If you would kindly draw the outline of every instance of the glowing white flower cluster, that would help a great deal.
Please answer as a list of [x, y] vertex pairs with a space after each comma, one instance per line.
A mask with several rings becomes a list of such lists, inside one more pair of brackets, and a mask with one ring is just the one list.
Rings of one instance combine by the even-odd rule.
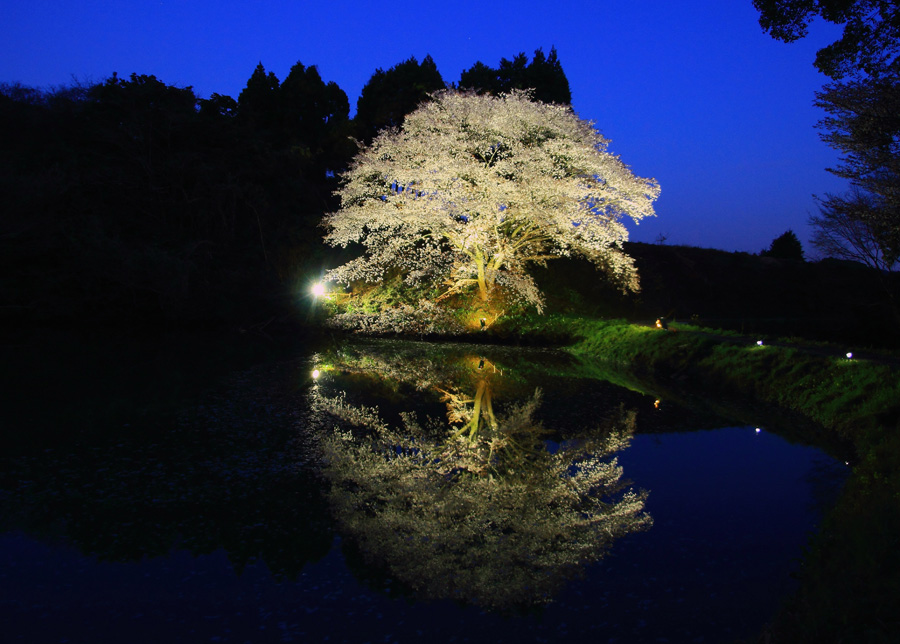
[[326, 242], [337, 247], [361, 242], [365, 255], [327, 273], [326, 280], [379, 282], [391, 271], [400, 270], [409, 283], [444, 280], [450, 294], [477, 285], [481, 299], [488, 299], [494, 284], [500, 284], [539, 308], [543, 300], [527, 268], [556, 256], [580, 255], [591, 260], [626, 289], [639, 288], [634, 262], [621, 250], [628, 233], [621, 220], [625, 215], [636, 222], [654, 214], [652, 204], [660, 192], [655, 180], [636, 177], [618, 158], [606, 151], [608, 141], [590, 123], [579, 118], [568, 107], [532, 102], [525, 91], [496, 97], [449, 91], [437, 92], [431, 101], [407, 116], [402, 129], [383, 132], [355, 158], [340, 187], [341, 209], [325, 217]]

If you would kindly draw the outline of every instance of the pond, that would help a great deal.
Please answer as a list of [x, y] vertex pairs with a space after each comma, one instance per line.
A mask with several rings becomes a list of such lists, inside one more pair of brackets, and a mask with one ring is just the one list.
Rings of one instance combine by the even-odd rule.
[[[93, 429], [74, 439], [17, 449], [1, 458], [0, 609], [7, 641], [38, 642], [401, 642], [560, 641], [585, 635], [598, 642], [721, 642], [756, 636], [795, 586], [792, 575], [822, 514], [836, 499], [849, 468], [819, 449], [787, 441], [771, 428], [737, 422], [726, 413], [650, 395], [605, 381], [561, 351], [388, 341], [340, 340], [239, 368], [207, 390], [125, 424], [117, 414], [91, 414]], [[92, 404], [81, 400], [80, 414], [114, 404], [97, 391]], [[18, 430], [39, 418], [16, 409]], [[57, 436], [66, 434], [66, 420], [55, 419]]]

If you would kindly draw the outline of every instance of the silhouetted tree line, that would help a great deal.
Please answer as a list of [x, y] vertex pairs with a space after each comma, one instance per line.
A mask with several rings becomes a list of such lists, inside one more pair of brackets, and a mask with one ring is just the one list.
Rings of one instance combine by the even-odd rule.
[[[354, 141], [369, 142], [383, 127], [395, 127], [432, 92], [447, 86], [430, 55], [420, 63], [413, 57], [387, 70], [377, 69], [361, 92], [355, 117], [350, 120], [348, 95], [334, 83], [323, 80], [315, 66], [294, 65], [283, 82], [259, 63], [237, 99], [215, 93], [205, 100], [188, 88], [173, 87], [151, 75], [113, 76], [97, 84], [68, 86], [46, 91], [11, 83], [0, 87], [0, 320], [158, 321], [251, 323], [290, 311], [307, 279], [329, 263], [317, 226], [323, 214], [337, 208], [333, 194], [338, 177], [358, 149]], [[540, 100], [570, 103], [569, 86], [554, 49], [547, 56], [539, 49], [530, 64], [524, 53], [494, 69], [480, 63], [463, 72], [460, 87], [496, 93], [531, 86]]]

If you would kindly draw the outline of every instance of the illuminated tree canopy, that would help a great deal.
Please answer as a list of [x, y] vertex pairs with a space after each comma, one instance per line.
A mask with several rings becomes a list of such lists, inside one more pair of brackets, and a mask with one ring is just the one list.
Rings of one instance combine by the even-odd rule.
[[628, 235], [622, 218], [638, 221], [654, 214], [652, 204], [660, 192], [655, 180], [636, 177], [619, 158], [606, 151], [608, 142], [590, 123], [577, 117], [569, 107], [532, 102], [527, 92], [515, 91], [498, 97], [451, 91], [437, 92], [431, 100], [406, 117], [402, 129], [387, 129], [356, 156], [338, 191], [342, 208], [325, 217], [326, 241], [336, 247], [359, 243], [366, 249], [364, 255], [328, 272], [326, 279], [347, 284], [357, 281], [376, 283], [399, 271], [407, 283], [444, 283], [447, 295], [475, 288], [483, 302], [489, 299], [497, 285], [541, 310], [542, 297], [528, 270], [554, 257], [576, 255], [589, 259], [625, 289], [638, 290], [638, 278], [633, 262], [621, 248]]

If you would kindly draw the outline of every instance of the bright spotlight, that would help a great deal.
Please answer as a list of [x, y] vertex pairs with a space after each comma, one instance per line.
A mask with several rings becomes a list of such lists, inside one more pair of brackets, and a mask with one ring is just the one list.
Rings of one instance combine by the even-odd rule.
[[320, 376], [320, 371], [317, 369], [316, 369], [312, 371], [312, 378], [315, 380], [319, 378]]
[[320, 282], [315, 284], [312, 288], [312, 292], [314, 296], [319, 297], [324, 296], [326, 291], [325, 289], [325, 285]]

